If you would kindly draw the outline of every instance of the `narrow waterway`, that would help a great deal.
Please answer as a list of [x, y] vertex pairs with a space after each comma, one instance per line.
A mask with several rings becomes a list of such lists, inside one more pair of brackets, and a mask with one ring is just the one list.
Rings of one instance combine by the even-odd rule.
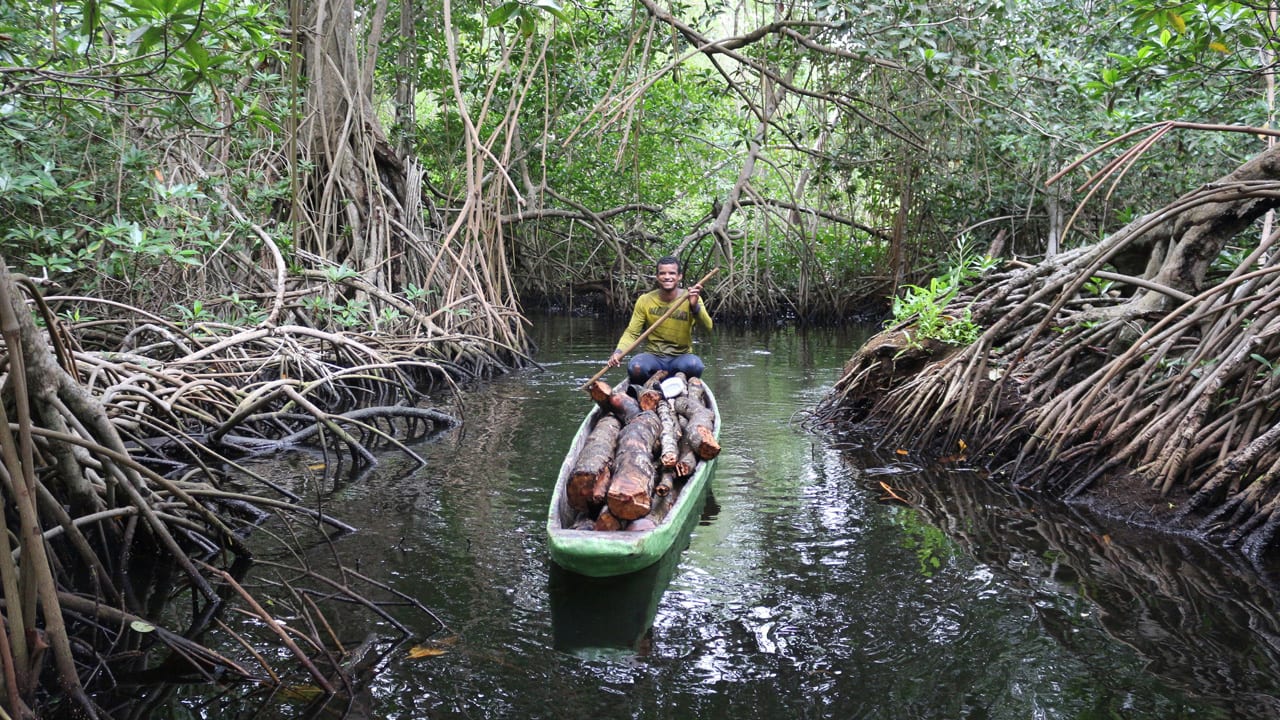
[[[428, 466], [412, 469], [391, 455], [373, 473], [332, 493], [326, 509], [362, 529], [336, 545], [365, 572], [424, 602], [448, 627], [444, 633], [428, 618], [405, 610], [440, 653], [412, 660], [404, 647], [388, 656], [361, 705], [370, 718], [620, 718], [690, 720], [761, 718], [1264, 718], [1280, 716], [1280, 632], [1273, 590], [1227, 555], [1105, 527], [1088, 518], [1005, 495], [964, 469], [926, 474], [897, 451], [881, 454], [805, 432], [801, 420], [833, 383], [860, 334], [721, 329], [698, 345], [724, 417], [721, 454], [701, 518], [682, 553], [648, 572], [614, 581], [585, 580], [553, 567], [545, 550], [544, 527], [553, 480], [589, 400], [577, 387], [600, 367], [621, 327], [594, 319], [537, 318], [533, 327], [541, 369], [528, 369], [466, 392], [466, 426], [418, 447]], [[291, 706], [257, 708], [258, 717], [288, 716]], [[910, 504], [886, 502], [890, 490]]]

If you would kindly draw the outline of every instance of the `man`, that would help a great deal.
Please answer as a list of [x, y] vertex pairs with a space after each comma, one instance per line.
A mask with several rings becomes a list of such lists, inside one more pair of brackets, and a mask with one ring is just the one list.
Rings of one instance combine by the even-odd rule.
[[[688, 289], [688, 304], [675, 312], [646, 337], [645, 351], [633, 357], [628, 367], [628, 376], [633, 384], [643, 384], [655, 371], [664, 370], [671, 374], [682, 371], [689, 377], [700, 377], [705, 363], [692, 350], [692, 328], [697, 323], [706, 333], [712, 329], [712, 320], [704, 304], [700, 301], [701, 285], [697, 283]], [[610, 368], [619, 366], [625, 350], [631, 346], [645, 330], [666, 313], [670, 307], [684, 296], [679, 285], [683, 277], [679, 260], [672, 256], [664, 256], [657, 261], [656, 274], [657, 289], [640, 296], [635, 304], [630, 322], [607, 363]]]

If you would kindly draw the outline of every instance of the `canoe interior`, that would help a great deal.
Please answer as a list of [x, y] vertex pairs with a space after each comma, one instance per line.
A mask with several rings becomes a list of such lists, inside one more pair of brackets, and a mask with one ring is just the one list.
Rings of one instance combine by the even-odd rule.
[[[595, 531], [570, 529], [579, 514], [569, 505], [566, 489], [575, 461], [596, 421], [605, 411], [596, 406], [581, 423], [561, 468], [555, 487], [548, 518], [548, 537], [552, 558], [564, 568], [584, 575], [598, 577], [614, 576], [638, 571], [656, 562], [675, 544], [696, 506], [700, 507], [715, 464], [715, 459], [700, 461], [692, 474], [672, 490], [675, 497], [665, 519], [653, 529], [638, 532], [628, 531]], [[714, 394], [704, 382], [704, 397], [714, 416], [714, 433], [718, 438], [721, 420]]]

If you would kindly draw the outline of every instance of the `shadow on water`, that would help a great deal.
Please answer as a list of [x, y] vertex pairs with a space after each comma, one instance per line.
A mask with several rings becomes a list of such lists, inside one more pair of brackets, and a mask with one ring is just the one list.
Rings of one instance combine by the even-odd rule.
[[[874, 470], [902, 466], [891, 461], [873, 470], [872, 479], [885, 482], [912, 507], [898, 510], [917, 513], [974, 559], [1001, 572], [1011, 587], [1019, 587], [1033, 602], [1041, 629], [1065, 647], [1073, 647], [1082, 625], [1097, 623], [1108, 636], [1134, 650], [1145, 662], [1144, 671], [1180, 689], [1189, 697], [1205, 700], [1225, 718], [1280, 718], [1280, 587], [1274, 578], [1260, 578], [1242, 558], [1195, 542], [1157, 534], [1069, 507], [1042, 507], [1034, 500], [1008, 491], [974, 473], [914, 472], [887, 478]], [[1076, 597], [1077, 603], [1062, 603], [1063, 597]]]

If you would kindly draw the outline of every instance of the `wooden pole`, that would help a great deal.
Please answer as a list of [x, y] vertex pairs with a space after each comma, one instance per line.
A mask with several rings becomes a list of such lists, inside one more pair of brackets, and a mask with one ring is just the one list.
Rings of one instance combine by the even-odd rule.
[[[689, 295], [687, 290], [671, 307], [642, 333], [627, 347], [622, 351], [624, 357], [641, 344], [658, 326], [672, 315], [683, 305], [688, 301]], [[588, 389], [595, 381], [599, 379], [610, 369], [608, 364], [583, 384], [583, 389]], [[695, 284], [700, 286], [717, 273], [719, 268], [714, 268]]]

